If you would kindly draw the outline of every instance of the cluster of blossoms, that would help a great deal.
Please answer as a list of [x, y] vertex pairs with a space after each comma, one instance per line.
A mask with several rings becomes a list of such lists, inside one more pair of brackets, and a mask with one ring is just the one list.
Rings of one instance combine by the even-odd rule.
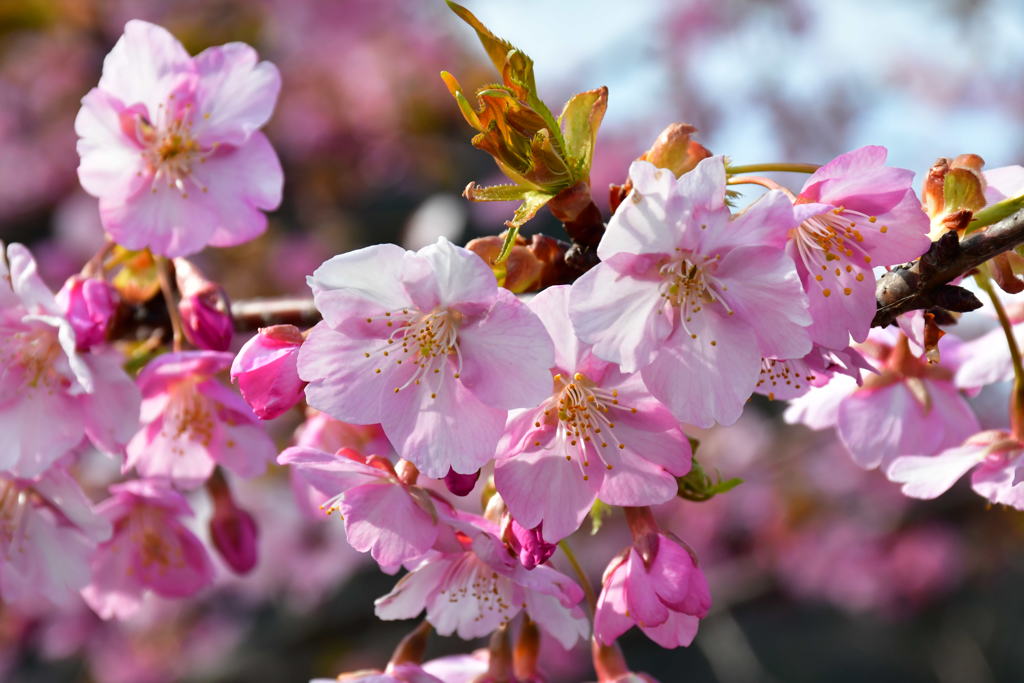
[[[78, 593], [102, 619], [131, 617], [149, 593], [172, 598], [194, 595], [214, 581], [209, 545], [236, 574], [256, 565], [257, 524], [232, 496], [228, 478], [261, 476], [273, 462], [289, 467], [299, 505], [341, 516], [349, 545], [391, 574], [406, 572], [374, 605], [381, 620], [424, 618], [436, 632], [468, 639], [492, 636], [491, 648], [479, 655], [421, 665], [423, 626], [401, 646], [384, 671], [345, 675], [341, 680], [432, 681], [480, 675], [499, 680], [541, 680], [536, 655], [542, 633], [566, 649], [590, 638], [601, 682], [650, 680], [629, 672], [615, 643], [633, 625], [666, 649], [690, 645], [713, 600], [693, 549], [657, 520], [651, 509], [684, 495], [702, 481], [688, 432], [737, 422], [754, 393], [791, 402], [786, 418], [819, 429], [832, 427], [859, 466], [881, 469], [911, 497], [935, 497], [973, 468], [972, 487], [992, 502], [1023, 508], [1024, 420], [1011, 415], [1007, 429], [983, 430], [965, 395], [998, 380], [1024, 379], [1011, 331], [1009, 357], [987, 353], [989, 337], [966, 344], [935, 332], [934, 314], [905, 316], [894, 329], [874, 329], [876, 271], [920, 257], [930, 246], [929, 232], [964, 208], [930, 200], [926, 213], [906, 170], [888, 167], [883, 147], [855, 149], [814, 170], [798, 193], [745, 175], [686, 138], [678, 149], [634, 161], [614, 212], [594, 246], [596, 265], [527, 299], [498, 284], [517, 281], [480, 256], [443, 238], [417, 251], [379, 244], [332, 257], [307, 278], [321, 321], [307, 331], [290, 325], [267, 326], [232, 354], [233, 322], [225, 293], [184, 257], [209, 246], [233, 246], [258, 236], [280, 200], [282, 175], [276, 156], [260, 129], [270, 117], [279, 87], [277, 70], [244, 44], [227, 44], [192, 56], [163, 28], [133, 20], [107, 58], [99, 85], [85, 96], [77, 122], [82, 186], [97, 199], [109, 246], [55, 296], [40, 280], [28, 249], [12, 243], [0, 261], [0, 423], [11, 442], [0, 458], [0, 594], [6, 603], [68, 605]], [[622, 507], [632, 541], [611, 559], [595, 592], [564, 543], [596, 509]], [[118, 311], [163, 295], [174, 332], [170, 352], [156, 355], [163, 342], [114, 340]], [[578, 164], [545, 187], [531, 161], [511, 155], [501, 165], [520, 182], [521, 223], [532, 209], [528, 186], [572, 225], [563, 193], [578, 191]], [[95, 507], [77, 483], [90, 447], [116, 459], [125, 478]], [[260, 421], [282, 416], [304, 401], [310, 411], [297, 444], [279, 453]], [[1022, 172], [975, 173], [981, 208], [1021, 193]], [[207, 544], [189, 521], [201, 488], [212, 506]], [[590, 163], [585, 140], [571, 149], [569, 125], [552, 158]], [[730, 185], [767, 184], [770, 189], [739, 212]], [[531, 125], [546, 125], [545, 107], [503, 102]], [[466, 104], [464, 111], [485, 137], [497, 132]], [[992, 276], [1012, 288], [1012, 263]], [[601, 91], [592, 91], [582, 100], [603, 108]], [[559, 546], [578, 576], [563, 573]], [[514, 621], [520, 627], [514, 654], [509, 643]], [[217, 377], [229, 371], [241, 394]], [[514, 79], [506, 95], [523, 99]], [[483, 41], [497, 40], [476, 23]], [[993, 294], [1001, 320], [1010, 318]]]

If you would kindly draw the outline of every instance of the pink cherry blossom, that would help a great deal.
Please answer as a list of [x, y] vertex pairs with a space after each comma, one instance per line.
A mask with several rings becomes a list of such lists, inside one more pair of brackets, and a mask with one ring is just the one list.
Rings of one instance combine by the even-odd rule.
[[639, 506], [667, 502], [678, 493], [676, 477], [687, 474], [691, 463], [691, 446], [672, 413], [645, 388], [638, 375], [626, 375], [615, 365], [596, 357], [591, 346], [578, 341], [569, 321], [569, 287], [551, 287], [535, 296], [528, 306], [539, 316], [556, 344], [552, 392], [536, 407], [511, 412], [495, 470], [495, 484], [517, 522], [528, 529], [543, 524], [545, 538], [554, 542], [575, 532], [597, 498], [612, 505]]
[[463, 639], [482, 637], [507, 624], [522, 610], [545, 631], [568, 649], [589, 631], [587, 621], [578, 605], [583, 596], [582, 590], [567, 577], [545, 564], [528, 571], [508, 551], [488, 522], [479, 518], [469, 523], [448, 519], [458, 530], [452, 541], [430, 554], [398, 582], [392, 591], [375, 601], [377, 617], [386, 620], [413, 618], [425, 609], [428, 620], [440, 635], [456, 634]]
[[793, 262], [778, 248], [779, 236], [795, 225], [791, 206], [782, 191], [772, 191], [734, 217], [725, 204], [726, 178], [723, 157], [711, 157], [678, 179], [646, 162], [635, 162], [629, 170], [634, 189], [612, 218], [597, 250], [603, 261], [572, 285], [570, 314], [576, 331], [599, 358], [620, 364], [624, 373], [640, 370], [645, 384], [681, 421], [701, 426], [734, 423], [756, 385], [763, 357], [800, 358], [810, 351], [811, 343], [805, 328], [812, 322]]
[[635, 624], [650, 638], [663, 647], [670, 648], [689, 645], [695, 637], [700, 619], [707, 614], [711, 601], [707, 582], [688, 549], [665, 534], [653, 534], [649, 554], [645, 558], [636, 547], [631, 547], [612, 561], [605, 571], [594, 622], [595, 637], [602, 643], [609, 645]]
[[911, 186], [913, 171], [885, 166], [887, 150], [879, 146], [866, 146], [839, 156], [820, 168], [808, 179], [796, 200], [794, 212], [799, 224], [788, 236], [787, 251], [794, 259], [809, 302], [813, 323], [809, 329], [812, 339], [825, 347], [838, 350], [848, 347], [851, 334], [858, 343], [866, 338], [876, 309], [874, 267], [903, 263], [921, 255], [929, 246], [929, 220]]
[[471, 474], [492, 458], [509, 410], [538, 404], [550, 390], [551, 342], [539, 319], [509, 291], [497, 287], [493, 273], [478, 256], [443, 239], [414, 253], [393, 245], [372, 246], [332, 258], [317, 269], [310, 280], [317, 306], [324, 317], [300, 348], [298, 365], [300, 378], [309, 382], [305, 392], [310, 405], [340, 420], [361, 424], [380, 423], [399, 453], [431, 478], [443, 478], [451, 468], [461, 474]]
[[81, 592], [87, 603], [104, 619], [129, 617], [138, 610], [147, 590], [163, 597], [178, 598], [193, 595], [213, 581], [213, 568], [205, 548], [198, 538], [178, 520], [192, 513], [186, 500], [165, 481], [154, 479], [128, 481], [111, 487], [112, 496], [98, 506], [98, 511], [110, 521], [114, 528], [113, 537], [98, 548], [92, 560], [92, 582]]
[[384, 568], [392, 571], [405, 562], [417, 560], [430, 550], [438, 536], [437, 514], [432, 500], [424, 489], [403, 483], [387, 460], [378, 456], [367, 459], [355, 451], [343, 448], [337, 455], [306, 447], [291, 447], [281, 453], [277, 461], [283, 465], [290, 465], [315, 488], [328, 498], [322, 507], [329, 514], [337, 510], [342, 517], [350, 546], [361, 552], [368, 552]]
[[191, 488], [201, 485], [219, 464], [244, 477], [260, 475], [276, 454], [276, 447], [242, 398], [212, 376], [226, 370], [233, 358], [229, 352], [191, 351], [165, 354], [150, 362], [137, 378], [142, 394], [142, 427], [128, 445], [125, 469], [133, 467], [144, 477], [170, 477], [178, 485]]
[[299, 329], [291, 325], [276, 325], [263, 328], [243, 345], [232, 362], [231, 377], [236, 382], [243, 397], [260, 419], [272, 419], [285, 413], [302, 399], [305, 385], [298, 375], [297, 364], [298, 351], [304, 339]]
[[990, 430], [973, 435], [961, 446], [948, 449], [934, 456], [904, 456], [896, 459], [889, 468], [888, 475], [890, 479], [903, 484], [902, 491], [906, 496], [928, 499], [937, 498], [972, 468], [971, 485], [975, 492], [992, 502], [1024, 510], [1024, 485], [1019, 484], [1024, 478], [1024, 445], [1005, 432]]
[[57, 303], [75, 332], [76, 346], [79, 351], [84, 351], [106, 340], [107, 329], [116, 309], [116, 292], [111, 285], [100, 279], [74, 276], [67, 280], [56, 296]]
[[111, 527], [107, 520], [97, 514], [73, 477], [61, 466], [52, 466], [34, 482], [0, 475], [0, 595], [5, 603], [29, 611], [52, 605], [68, 607], [77, 602], [78, 592], [90, 581], [89, 560], [98, 543], [105, 541], [111, 536]]
[[949, 334], [940, 343], [946, 365], [931, 365], [911, 353], [908, 339], [901, 333], [874, 328], [865, 343], [856, 347], [878, 368], [879, 374], [866, 376], [861, 386], [849, 376], [837, 375], [826, 386], [815, 388], [792, 402], [785, 414], [787, 422], [800, 422], [814, 429], [836, 427], [841, 441], [859, 466], [869, 469], [880, 467], [885, 471], [898, 455], [932, 455], [957, 445], [979, 429], [976, 416], [952, 382], [955, 370], [947, 361], [959, 355], [953, 352], [959, 342]]
[[100, 450], [122, 457], [127, 443], [138, 424], [140, 394], [122, 368], [120, 354], [108, 348], [98, 347], [89, 352], [79, 353], [75, 330], [38, 274], [33, 256], [22, 244], [10, 244], [6, 251], [6, 259], [0, 255], [0, 431], [4, 436], [4, 447], [0, 452], [0, 471], [27, 478], [38, 476], [87, 437]]
[[254, 49], [240, 42], [209, 48], [193, 58], [165, 28], [133, 19], [104, 61], [102, 79], [83, 99], [75, 124], [80, 158], [79, 178], [85, 190], [99, 199], [102, 224], [113, 239], [129, 249], [148, 248], [163, 256], [184, 256], [208, 246], [231, 246], [253, 239], [266, 229], [264, 210], [272, 210], [280, 203], [283, 178], [278, 158], [264, 135], [258, 131], [271, 116], [280, 86], [279, 72], [271, 63], [259, 62]]

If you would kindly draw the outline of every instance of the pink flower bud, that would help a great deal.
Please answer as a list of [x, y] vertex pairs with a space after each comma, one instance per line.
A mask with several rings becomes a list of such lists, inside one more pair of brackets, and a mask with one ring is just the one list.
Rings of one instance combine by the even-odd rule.
[[479, 470], [472, 474], [459, 474], [449, 467], [449, 472], [444, 478], [444, 482], [448, 489], [453, 495], [460, 496], [465, 496], [469, 494], [475, 486], [480, 474]]
[[299, 329], [291, 325], [277, 325], [260, 329], [258, 333], [244, 344], [234, 359], [231, 369], [231, 376], [238, 384], [243, 397], [260, 419], [272, 419], [286, 412], [302, 398], [305, 384], [299, 377], [296, 366], [298, 351], [304, 339]]
[[233, 336], [234, 328], [227, 296], [223, 289], [208, 279], [193, 265], [185, 259], [179, 258], [174, 260], [177, 284], [181, 297], [178, 306], [185, 334], [189, 342], [203, 350], [224, 351], [229, 348]]
[[514, 520], [510, 519], [503, 535], [517, 555], [520, 562], [524, 568], [530, 570], [543, 563], [554, 554], [557, 548], [555, 544], [548, 543], [543, 537], [542, 532], [543, 523], [532, 529], [527, 529]]
[[57, 303], [63, 310], [75, 333], [77, 350], [85, 350], [105, 340], [108, 327], [116, 309], [116, 294], [113, 288], [103, 280], [71, 276], [57, 294]]
[[256, 523], [251, 514], [237, 505], [233, 499], [223, 476], [217, 473], [209, 481], [207, 485], [213, 499], [214, 513], [209, 523], [210, 534], [214, 546], [223, 559], [233, 571], [239, 574], [246, 574], [255, 567], [258, 554], [257, 545], [258, 531]]

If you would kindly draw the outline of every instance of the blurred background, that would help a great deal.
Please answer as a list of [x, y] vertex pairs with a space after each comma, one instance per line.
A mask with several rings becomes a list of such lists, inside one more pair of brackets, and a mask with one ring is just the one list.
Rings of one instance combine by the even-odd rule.
[[[237, 298], [304, 293], [304, 276], [331, 255], [373, 243], [397, 241], [415, 249], [444, 235], [456, 241], [499, 232], [515, 205], [468, 205], [459, 194], [471, 179], [488, 185], [501, 178], [489, 157], [469, 146], [470, 132], [437, 74], [448, 69], [469, 89], [497, 79], [472, 33], [437, 0], [0, 0], [0, 240], [30, 243], [51, 286], [79, 269], [103, 241], [95, 201], [77, 187], [74, 121], [80, 99], [98, 80], [103, 59], [129, 18], [141, 18], [167, 26], [194, 53], [214, 44], [245, 40], [282, 70], [283, 90], [267, 131], [285, 167], [285, 198], [266, 235], [241, 247], [204, 252], [197, 260]], [[1024, 161], [1024, 4], [1013, 0], [835, 1], [654, 0], [566, 2], [465, 0], [486, 25], [534, 58], [541, 95], [556, 113], [571, 93], [608, 85], [609, 111], [599, 136], [592, 178], [596, 200], [607, 209], [606, 185], [624, 180], [628, 166], [671, 121], [692, 122], [703, 145], [740, 163], [784, 161], [821, 162], [865, 143], [886, 145], [891, 163], [925, 173], [935, 157], [977, 152], [993, 167]], [[632, 631], [623, 642], [632, 667], [670, 681], [1020, 681], [1024, 652], [1015, 642], [1024, 612], [1024, 527], [1020, 513], [991, 509], [961, 487], [935, 503], [911, 503], [879, 474], [859, 471], [831, 436], [781, 425], [779, 405], [754, 403], [740, 424], [703, 435], [701, 462], [745, 484], [705, 504], [677, 501], [658, 514], [699, 552], [716, 603], [692, 648], [664, 652]], [[144, 615], [126, 624], [103, 623], [90, 614], [18, 614], [0, 606], [0, 678], [15, 681], [99, 681], [153, 683], [168, 681], [300, 681], [382, 663], [411, 623], [378, 623], [371, 603], [394, 583], [346, 547], [341, 524], [307, 515], [296, 504], [282, 471], [256, 481], [238, 483], [239, 495], [260, 523], [262, 563], [253, 574], [239, 579], [222, 566], [219, 586], [188, 602], [151, 601]], [[628, 541], [619, 519], [611, 519], [598, 536], [577, 541], [595, 581], [609, 555]], [[586, 680], [586, 653], [551, 651], [552, 681]], [[294, 414], [272, 424], [283, 447], [302, 416]], [[434, 654], [467, 651], [479, 645], [438, 638]], [[555, 221], [542, 215], [524, 230], [557, 233]]]

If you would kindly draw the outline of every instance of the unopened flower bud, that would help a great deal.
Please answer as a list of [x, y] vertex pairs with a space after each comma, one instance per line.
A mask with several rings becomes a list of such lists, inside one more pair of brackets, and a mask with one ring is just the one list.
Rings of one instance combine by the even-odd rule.
[[305, 384], [298, 376], [297, 367], [298, 351], [304, 339], [300, 330], [293, 325], [277, 325], [260, 329], [258, 333], [244, 344], [232, 363], [231, 376], [238, 384], [243, 397], [260, 419], [272, 419], [286, 412], [299, 402], [303, 396]]
[[73, 276], [67, 280], [56, 296], [57, 302], [65, 314], [75, 333], [77, 349], [81, 351], [103, 342], [106, 338], [108, 327], [116, 309], [116, 291], [103, 280]]
[[479, 478], [480, 474], [479, 470], [471, 474], [461, 474], [454, 471], [451, 467], [448, 473], [444, 478], [444, 482], [449, 491], [454, 495], [459, 496], [466, 496], [473, 490]]
[[258, 555], [257, 546], [258, 530], [254, 519], [251, 514], [237, 505], [232, 497], [226, 481], [219, 472], [213, 475], [206, 485], [213, 499], [214, 513], [209, 523], [209, 528], [213, 545], [227, 565], [237, 574], [246, 574], [255, 567]]
[[932, 231], [929, 236], [934, 240], [949, 230], [962, 231], [971, 221], [973, 214], [985, 206], [986, 202], [984, 194], [986, 183], [982, 170], [985, 161], [979, 156], [974, 154], [962, 154], [952, 160], [940, 158], [932, 165], [924, 182], [923, 191], [924, 208], [932, 220]]
[[543, 538], [542, 529], [543, 523], [532, 529], [524, 528], [507, 513], [502, 518], [502, 537], [516, 554], [523, 567], [530, 570], [543, 563], [552, 556], [557, 549], [557, 545], [549, 543]]
[[[702, 160], [711, 156], [711, 152], [702, 145], [691, 139], [691, 135], [698, 130], [693, 126], [685, 123], [673, 123], [666, 127], [647, 151], [637, 159], [649, 162], [660, 168], [668, 169], [678, 177], [694, 168]], [[609, 203], [613, 213], [632, 189], [632, 182], [628, 179], [623, 185], [611, 185]]]
[[181, 316], [185, 334], [190, 343], [201, 349], [219, 351], [223, 351], [229, 348], [234, 331], [233, 319], [230, 314], [230, 305], [226, 294], [222, 288], [206, 278], [195, 266], [184, 258], [174, 259], [177, 284], [181, 297], [178, 307]]

